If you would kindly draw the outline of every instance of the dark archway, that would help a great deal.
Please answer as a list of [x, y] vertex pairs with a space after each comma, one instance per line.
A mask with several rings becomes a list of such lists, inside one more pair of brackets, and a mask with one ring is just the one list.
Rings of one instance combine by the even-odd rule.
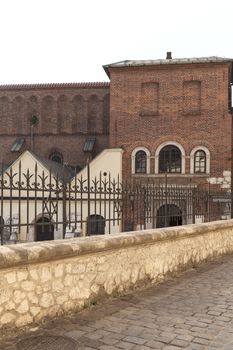
[[100, 215], [90, 215], [88, 219], [87, 220], [87, 234], [90, 235], [100, 235], [105, 234], [105, 218]]
[[36, 235], [35, 236], [35, 240], [38, 241], [54, 240], [54, 226], [49, 219], [45, 217], [41, 217], [36, 221], [35, 228]]
[[173, 204], [166, 204], [168, 205], [163, 205], [157, 210], [156, 225], [157, 228], [168, 227], [173, 226], [177, 226], [182, 225], [182, 213], [181, 209], [177, 206]]

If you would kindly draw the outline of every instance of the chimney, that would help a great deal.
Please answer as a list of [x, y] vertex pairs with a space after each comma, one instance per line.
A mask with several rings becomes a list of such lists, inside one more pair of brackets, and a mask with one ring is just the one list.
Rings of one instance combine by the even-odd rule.
[[167, 52], [166, 60], [167, 59], [172, 59], [172, 52]]

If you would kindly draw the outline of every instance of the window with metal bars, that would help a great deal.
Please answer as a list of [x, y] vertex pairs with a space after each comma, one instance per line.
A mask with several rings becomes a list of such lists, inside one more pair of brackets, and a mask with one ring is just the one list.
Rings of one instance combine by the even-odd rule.
[[163, 147], [159, 154], [159, 173], [181, 173], [181, 163], [182, 157], [181, 152], [179, 148], [173, 145], [170, 145]]
[[147, 170], [147, 157], [146, 152], [145, 152], [141, 150], [137, 152], [135, 156], [135, 173], [140, 174], [146, 174]]
[[206, 173], [206, 153], [202, 150], [197, 150], [194, 155], [194, 173]]

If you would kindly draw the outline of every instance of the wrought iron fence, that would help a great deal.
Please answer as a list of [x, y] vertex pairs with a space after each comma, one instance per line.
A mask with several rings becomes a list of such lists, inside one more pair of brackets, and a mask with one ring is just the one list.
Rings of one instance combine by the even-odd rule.
[[121, 183], [119, 178], [112, 178], [111, 174], [101, 173], [93, 177], [88, 170], [86, 178], [78, 174], [68, 181], [63, 174], [57, 174], [49, 168], [48, 171], [41, 170], [36, 163], [32, 173], [20, 163], [17, 169], [11, 168], [4, 171], [3, 165], [0, 180], [0, 226], [1, 244], [22, 241], [47, 240], [59, 238], [66, 238], [97, 234], [109, 234], [138, 229], [155, 228], [226, 219], [231, 217], [231, 193], [224, 191], [213, 191], [209, 185], [205, 190], [191, 184], [187, 185], [168, 184], [166, 175], [162, 184], [154, 181], [130, 182]]

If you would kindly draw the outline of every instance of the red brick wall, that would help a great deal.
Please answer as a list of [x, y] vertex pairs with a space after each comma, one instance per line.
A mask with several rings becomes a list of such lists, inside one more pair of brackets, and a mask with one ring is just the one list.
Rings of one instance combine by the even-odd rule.
[[[224, 170], [231, 170], [231, 115], [228, 110], [228, 99], [229, 71], [230, 67], [228, 63], [222, 64], [197, 64], [152, 66], [123, 68], [110, 68], [111, 79], [110, 88], [110, 147], [124, 147], [123, 171], [126, 178], [131, 175], [131, 154], [134, 149], [139, 146], [147, 147], [151, 154], [151, 174], [154, 174], [154, 157], [156, 149], [160, 144], [166, 141], [175, 141], [182, 145], [186, 154], [186, 164], [185, 175], [176, 176], [176, 181], [187, 182], [190, 177], [190, 161], [189, 156], [192, 149], [196, 146], [206, 146], [210, 152], [210, 177], [222, 177]], [[159, 105], [157, 114], [145, 116], [141, 111], [141, 83], [155, 82], [159, 84]], [[188, 96], [185, 100], [183, 93], [186, 88], [184, 81], [197, 82], [190, 85]], [[200, 182], [200, 176], [192, 176], [195, 181]], [[186, 110], [190, 103], [190, 113]], [[198, 101], [201, 96], [200, 105]]]
[[[30, 149], [30, 117], [35, 114], [38, 118], [38, 123], [35, 127], [35, 151], [39, 156], [48, 157], [53, 150], [62, 153], [65, 161], [72, 165], [84, 165], [86, 157], [82, 150], [85, 139], [89, 136], [95, 136], [97, 140], [94, 156], [108, 146], [109, 101], [109, 87], [108, 83], [86, 83], [82, 84], [67, 84], [15, 86], [0, 86], [0, 161], [3, 159], [9, 163], [16, 159], [19, 153], [9, 151], [17, 136], [18, 137], [25, 137], [26, 143], [21, 151], [26, 149]], [[93, 107], [93, 99], [96, 105]]]

